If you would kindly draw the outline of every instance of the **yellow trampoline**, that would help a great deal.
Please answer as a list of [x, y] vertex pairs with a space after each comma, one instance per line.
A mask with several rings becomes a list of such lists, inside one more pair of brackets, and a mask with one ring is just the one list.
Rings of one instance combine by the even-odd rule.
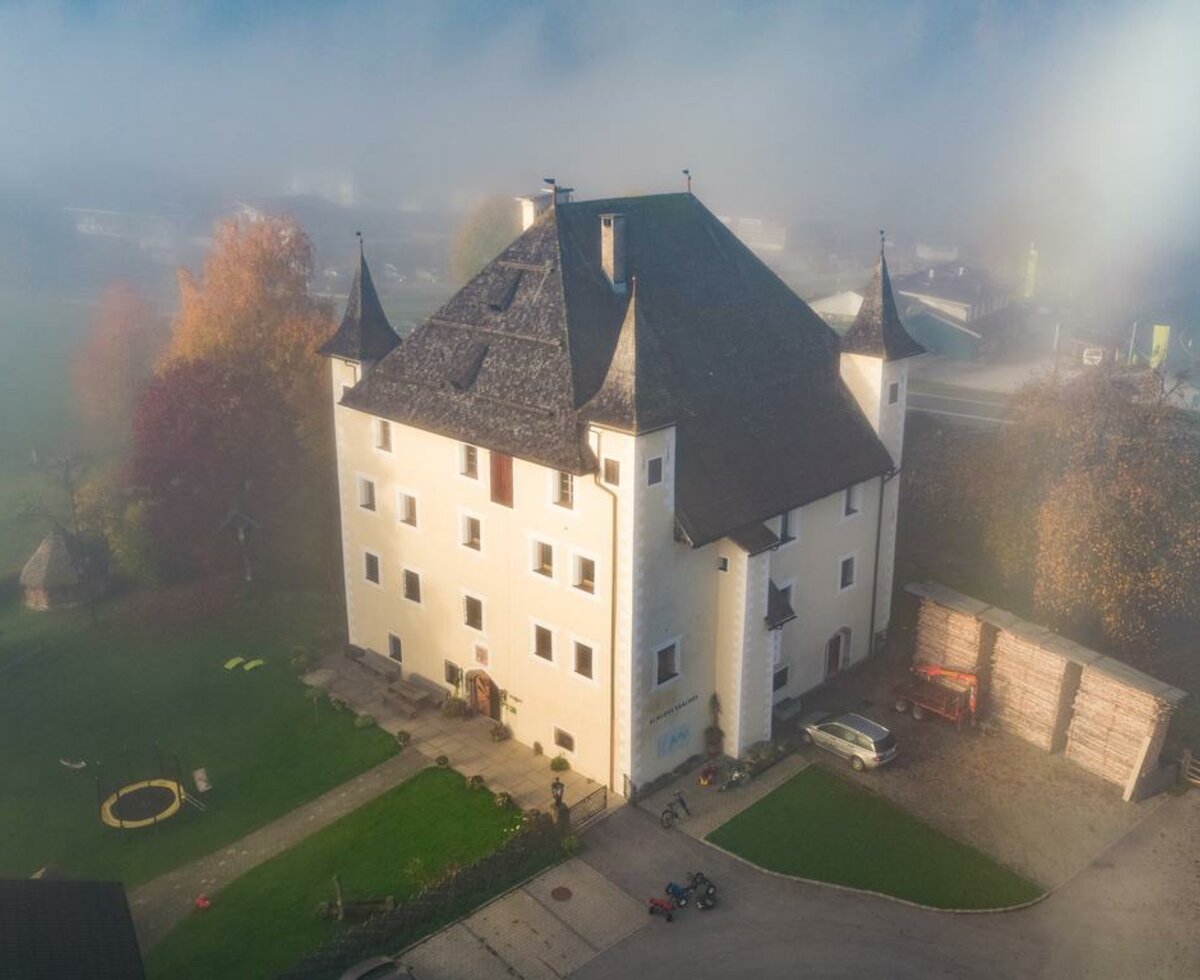
[[182, 785], [175, 779], [159, 778], [132, 783], [122, 787], [107, 797], [100, 805], [100, 816], [105, 825], [120, 829], [136, 829], [152, 826], [175, 815], [180, 810], [184, 793]]

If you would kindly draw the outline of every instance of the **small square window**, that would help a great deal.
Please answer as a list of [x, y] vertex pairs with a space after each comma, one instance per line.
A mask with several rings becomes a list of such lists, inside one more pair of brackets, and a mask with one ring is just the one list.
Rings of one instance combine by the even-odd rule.
[[784, 511], [780, 517], [780, 539], [781, 543], [786, 543], [795, 540], [794, 525], [794, 516], [792, 511]]
[[534, 561], [533, 570], [538, 574], [548, 577], [553, 577], [553, 546], [544, 542], [536, 542], [534, 550]]
[[840, 588], [844, 590], [855, 584], [855, 560], [853, 556], [842, 558], [840, 565]]
[[654, 457], [649, 460], [648, 465], [648, 485], [656, 485], [661, 483], [663, 479], [663, 461], [662, 457]]
[[719, 571], [724, 572], [728, 572], [729, 568], [729, 559], [724, 556], [719, 556], [717, 566]]
[[573, 735], [556, 727], [554, 730], [554, 742], [555, 746], [568, 752], [575, 752], [575, 740]]
[[464, 624], [469, 627], [476, 630], [482, 631], [483, 627], [483, 609], [482, 602], [479, 598], [472, 596], [464, 596]]
[[380, 563], [377, 555], [368, 552], [364, 554], [364, 572], [366, 580], [375, 584], [380, 584]]
[[481, 550], [481, 523], [478, 518], [468, 516], [463, 518], [463, 531], [462, 544], [467, 548], [478, 551]]
[[534, 652], [536, 656], [549, 661], [553, 659], [553, 648], [552, 633], [550, 629], [542, 626], [535, 626], [535, 637]]
[[593, 678], [593, 648], [583, 643], [577, 641], [574, 645], [574, 670], [578, 674], [589, 679]]
[[559, 471], [556, 476], [555, 493], [555, 503], [559, 506], [569, 509], [573, 508], [574, 498], [574, 477], [570, 473]]
[[790, 670], [790, 666], [784, 666], [777, 669], [773, 674], [772, 687], [773, 692], [778, 692], [787, 686], [789, 680]]
[[388, 633], [388, 643], [389, 657], [395, 661], [402, 662], [402, 642], [400, 637], [394, 634]]
[[463, 445], [461, 448], [461, 456], [460, 471], [461, 475], [473, 479], [478, 479], [478, 450], [474, 445]]
[[615, 487], [620, 484], [620, 465], [618, 460], [609, 458], [605, 458], [604, 463], [603, 476], [604, 482]]
[[850, 517], [859, 513], [861, 506], [861, 484], [845, 489], [844, 500], [844, 517]]
[[461, 668], [450, 660], [444, 660], [444, 679], [446, 683], [455, 686], [461, 685], [462, 676], [462, 672]]
[[360, 478], [358, 484], [358, 495], [360, 508], [365, 510], [372, 511], [376, 511], [375, 490], [375, 486], [373, 481], [364, 478]]
[[386, 420], [378, 420], [376, 437], [376, 448], [382, 451], [391, 452], [392, 448], [390, 423]]
[[575, 576], [574, 587], [589, 594], [595, 594], [595, 560], [577, 555], [575, 565]]
[[673, 643], [656, 651], [656, 684], [661, 685], [665, 683], [678, 675], [679, 671], [677, 646]]
[[409, 494], [401, 494], [400, 503], [400, 518], [401, 522], [412, 527], [416, 527], [418, 522], [417, 513], [417, 501], [415, 497]]
[[887, 401], [889, 405], [893, 405], [897, 403], [899, 399], [900, 386], [899, 382], [893, 382], [889, 384]]
[[405, 570], [403, 578], [403, 594], [405, 598], [416, 603], [421, 603], [421, 581], [420, 576], [417, 572], [410, 570]]

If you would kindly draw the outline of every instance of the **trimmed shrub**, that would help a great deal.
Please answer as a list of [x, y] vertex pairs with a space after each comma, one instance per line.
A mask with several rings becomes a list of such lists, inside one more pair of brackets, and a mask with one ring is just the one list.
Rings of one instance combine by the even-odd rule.
[[466, 778], [466, 787], [473, 790], [483, 788], [485, 781], [483, 775], [476, 774]]
[[566, 771], [570, 769], [570, 763], [564, 755], [560, 754], [551, 759], [550, 764], [550, 770], [557, 772]]
[[354, 727], [358, 729], [364, 729], [376, 726], [376, 720], [373, 715], [365, 713], [357, 715], [354, 721]]
[[440, 768], [448, 768], [449, 764], [448, 756], [443, 754], [436, 757], [435, 764]]
[[512, 795], [506, 792], [500, 792], [495, 795], [494, 802], [497, 808], [506, 808], [514, 806]]
[[396, 733], [395, 738], [398, 748], [402, 750], [410, 744], [412, 738], [411, 733], [406, 730], [401, 730]]

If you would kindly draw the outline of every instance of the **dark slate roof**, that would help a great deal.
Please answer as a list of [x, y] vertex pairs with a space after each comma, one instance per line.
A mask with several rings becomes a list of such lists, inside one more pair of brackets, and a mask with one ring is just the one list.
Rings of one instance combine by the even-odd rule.
[[360, 262], [353, 281], [342, 321], [336, 333], [317, 350], [318, 354], [360, 361], [376, 361], [384, 357], [400, 344], [401, 340], [389, 323], [374, 286], [364, 255], [360, 251]]
[[[677, 425], [676, 512], [681, 529], [696, 547], [889, 470], [892, 461], [839, 378], [837, 336], [693, 196], [687, 193], [559, 204], [547, 212], [342, 398], [347, 406], [576, 474], [590, 472], [596, 464], [585, 438], [590, 421], [635, 432], [668, 424]], [[600, 214], [625, 215], [627, 271], [637, 284], [628, 297], [615, 293], [600, 267]]]
[[62, 977], [86, 977], [95, 980], [142, 980], [145, 976], [135, 932], [122, 885], [118, 882], [44, 880], [0, 880], [0, 975], [21, 980], [45, 980]]
[[888, 362], [924, 353], [925, 349], [907, 333], [898, 313], [884, 255], [881, 250], [874, 275], [864, 294], [863, 302], [855, 321], [842, 339], [842, 349], [848, 352], [881, 357]]
[[728, 535], [733, 542], [747, 552], [751, 557], [777, 547], [781, 540], [777, 534], [764, 524], [756, 522], [745, 527], [731, 531]]

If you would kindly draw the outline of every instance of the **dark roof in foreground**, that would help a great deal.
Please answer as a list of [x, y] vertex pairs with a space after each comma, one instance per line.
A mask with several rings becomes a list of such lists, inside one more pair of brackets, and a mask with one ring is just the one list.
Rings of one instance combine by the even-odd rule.
[[145, 976], [135, 932], [122, 885], [118, 882], [54, 880], [0, 880], [0, 975], [18, 980], [49, 980], [62, 977], [78, 977], [93, 980], [142, 980]]
[[350, 291], [345, 312], [338, 331], [316, 351], [323, 355], [361, 361], [377, 361], [385, 356], [401, 343], [401, 339], [390, 325], [375, 289], [364, 255], [360, 251], [360, 260]]
[[900, 318], [895, 301], [885, 258], [881, 249], [873, 278], [864, 292], [863, 302], [851, 327], [842, 337], [842, 349], [848, 352], [880, 357], [889, 362], [924, 353], [926, 349], [910, 336]]
[[[671, 424], [677, 426], [676, 515], [684, 535], [696, 547], [889, 470], [891, 460], [839, 377], [837, 335], [690, 193], [557, 204], [547, 212], [348, 392], [343, 405], [580, 475], [597, 465], [585, 437], [590, 422], [632, 433]], [[627, 271], [637, 287], [625, 296], [614, 291], [600, 268], [600, 215], [625, 215]]]

